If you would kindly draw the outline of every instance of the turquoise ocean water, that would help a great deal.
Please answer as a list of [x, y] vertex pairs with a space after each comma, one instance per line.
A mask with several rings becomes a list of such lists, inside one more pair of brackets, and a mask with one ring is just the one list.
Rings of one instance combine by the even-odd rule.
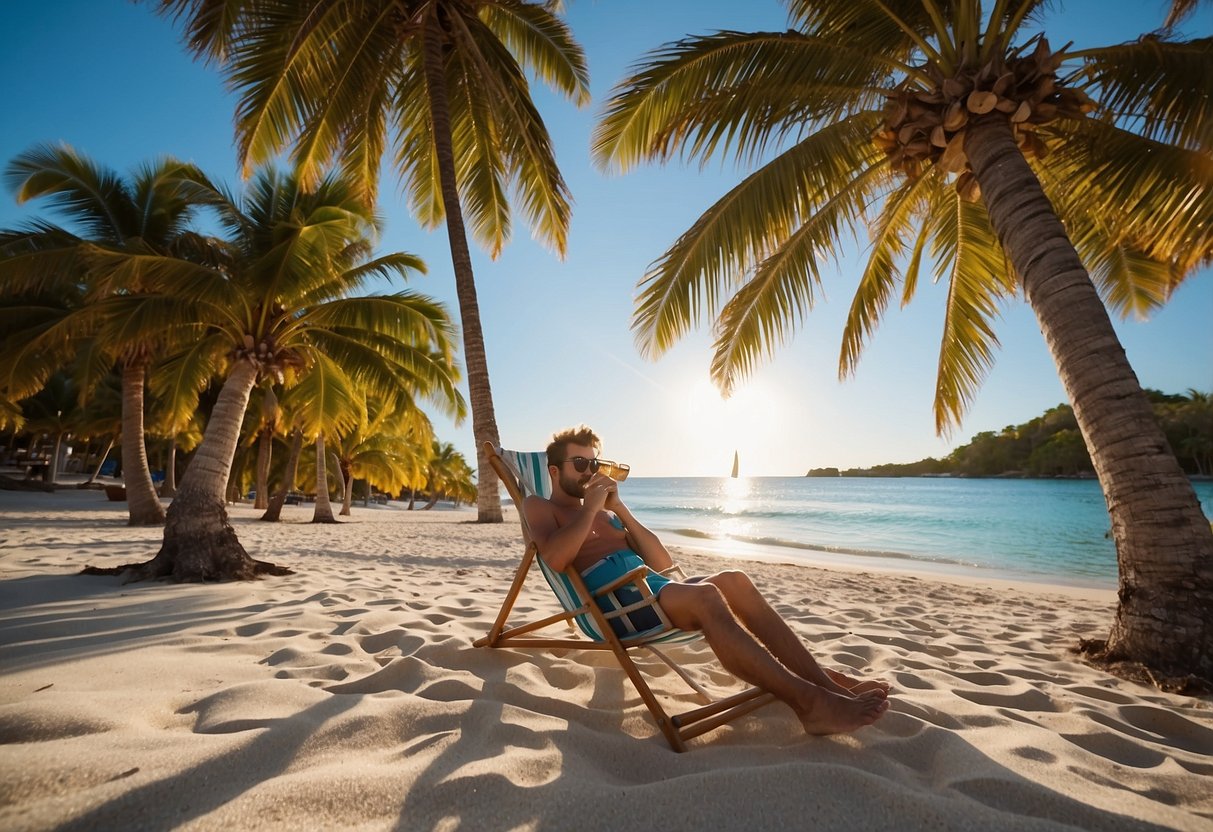
[[[1095, 480], [994, 480], [978, 479], [758, 477], [754, 478], [636, 478], [621, 484], [622, 497], [637, 517], [667, 542], [737, 556], [811, 563], [835, 563], [924, 574], [954, 574], [1114, 589], [1117, 572], [1114, 544], [1107, 536], [1110, 526], [1102, 494]], [[1194, 482], [1204, 512], [1213, 517], [1213, 481]]]

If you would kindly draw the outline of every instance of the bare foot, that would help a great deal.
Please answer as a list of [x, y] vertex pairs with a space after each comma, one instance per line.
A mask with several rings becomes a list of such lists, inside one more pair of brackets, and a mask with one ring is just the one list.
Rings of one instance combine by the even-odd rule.
[[848, 732], [873, 723], [889, 709], [889, 702], [881, 691], [871, 691], [853, 697], [837, 694], [819, 687], [813, 687], [807, 693], [807, 707], [795, 710], [806, 732], [815, 735], [824, 735]]
[[862, 681], [833, 670], [823, 668], [828, 677], [834, 682], [844, 688], [849, 693], [854, 696], [878, 690], [883, 695], [887, 696], [891, 688], [890, 682], [882, 680], [872, 680]]

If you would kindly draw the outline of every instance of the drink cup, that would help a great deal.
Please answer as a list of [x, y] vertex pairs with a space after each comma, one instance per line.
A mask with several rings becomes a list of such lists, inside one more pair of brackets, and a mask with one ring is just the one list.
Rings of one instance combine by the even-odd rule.
[[614, 462], [599, 460], [599, 471], [618, 482], [625, 481], [630, 471], [629, 465]]

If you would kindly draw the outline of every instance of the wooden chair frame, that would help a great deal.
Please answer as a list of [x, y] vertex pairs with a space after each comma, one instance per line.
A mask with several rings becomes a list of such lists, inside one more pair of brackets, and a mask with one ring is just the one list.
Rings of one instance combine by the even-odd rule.
[[[774, 695], [756, 687], [716, 700], [685, 671], [650, 642], [663, 640], [678, 632], [671, 624], [644, 579], [649, 570], [640, 566], [590, 595], [579, 573], [571, 568], [562, 573], [576, 590], [579, 606], [539, 620], [507, 628], [507, 621], [524, 584], [539, 556], [523, 511], [524, 489], [518, 475], [501, 456], [501, 449], [486, 441], [484, 450], [518, 510], [526, 550], [489, 634], [472, 642], [477, 647], [507, 647], [555, 649], [608, 650], [613, 653], [671, 746], [677, 752], [684, 751], [688, 740], [726, 724], [774, 700]], [[646, 649], [668, 666], [693, 689], [705, 705], [672, 716], [662, 707], [628, 651]], [[650, 606], [663, 624], [661, 631], [620, 638], [610, 626], [610, 620]], [[578, 616], [589, 616], [605, 639], [600, 642], [581, 636], [561, 638], [531, 634], [564, 622], [572, 629]], [[630, 583], [643, 595], [639, 602], [605, 613], [593, 599]]]

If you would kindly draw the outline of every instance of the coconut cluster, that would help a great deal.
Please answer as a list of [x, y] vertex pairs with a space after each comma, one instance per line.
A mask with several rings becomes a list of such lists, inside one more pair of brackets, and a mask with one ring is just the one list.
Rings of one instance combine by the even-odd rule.
[[[273, 334], [267, 335], [259, 340], [252, 334], [247, 333], [243, 335], [241, 345], [234, 349], [232, 354], [234, 358], [248, 360], [262, 373], [274, 376], [280, 383], [283, 379], [283, 369], [303, 366], [302, 358], [290, 350], [283, 350], [279, 348]], [[271, 311], [276, 319], [285, 314], [285, 308], [280, 304], [275, 304]]]
[[938, 165], [946, 173], [959, 174], [955, 185], [961, 197], [972, 202], [981, 195], [964, 149], [965, 129], [973, 118], [996, 112], [1004, 115], [1010, 122], [1015, 139], [1026, 157], [1044, 158], [1050, 149], [1037, 132], [1040, 127], [1059, 118], [1080, 118], [1095, 109], [1094, 103], [1082, 90], [1065, 86], [1056, 75], [1065, 57], [1064, 50], [1051, 52], [1047, 39], [1040, 37], [1031, 53], [1007, 59], [1000, 56], [980, 67], [963, 67], [949, 78], [931, 61], [921, 68], [935, 85], [924, 90], [919, 78], [908, 78], [889, 94], [881, 128], [874, 134], [874, 142], [891, 157], [893, 165], [911, 177], [917, 177], [928, 163]]

